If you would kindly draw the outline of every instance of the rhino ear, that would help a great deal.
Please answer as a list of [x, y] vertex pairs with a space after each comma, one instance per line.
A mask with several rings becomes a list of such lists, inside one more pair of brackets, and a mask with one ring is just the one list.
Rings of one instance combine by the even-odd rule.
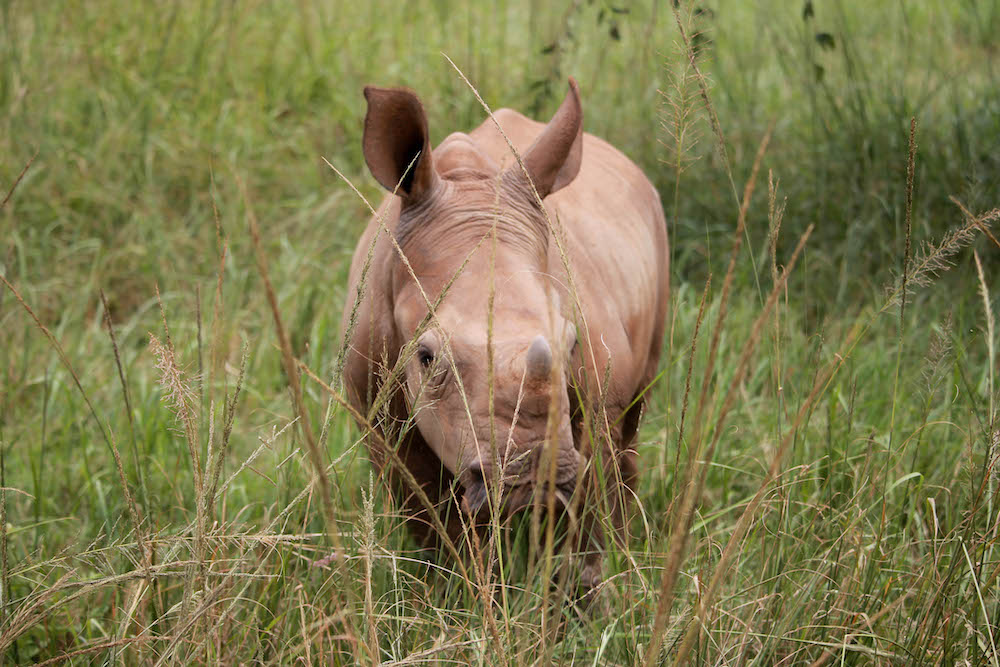
[[367, 85], [363, 91], [368, 104], [364, 127], [363, 144], [363, 154], [372, 174], [383, 187], [408, 200], [416, 200], [434, 187], [437, 177], [433, 167], [426, 116], [418, 97], [411, 91], [399, 88], [381, 88]]
[[[546, 127], [524, 154], [522, 159], [525, 167], [540, 197], [543, 198], [569, 184], [578, 174], [582, 158], [582, 130], [583, 112], [578, 86], [574, 79], [569, 77], [569, 89], [561, 105]], [[511, 168], [521, 171], [517, 165]]]

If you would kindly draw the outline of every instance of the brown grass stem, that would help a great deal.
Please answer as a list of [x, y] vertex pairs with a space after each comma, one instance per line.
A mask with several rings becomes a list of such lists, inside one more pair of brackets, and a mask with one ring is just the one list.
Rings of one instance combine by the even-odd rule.
[[37, 149], [33, 156], [28, 161], [24, 166], [0, 204], [0, 210], [2, 210], [10, 200], [19, 185], [34, 161], [37, 157], [40, 149]]
[[[865, 616], [865, 625], [870, 629], [879, 621], [891, 612], [896, 610], [914, 595], [914, 591], [907, 591], [894, 601], [884, 606], [877, 612], [869, 617]], [[810, 664], [810, 667], [822, 667], [835, 657], [835, 653], [833, 649], [827, 649], [821, 656]], [[858, 638], [866, 633], [862, 628], [845, 635], [844, 639], [840, 647], [837, 648], [843, 649], [857, 641]]]
[[111, 440], [92, 403], [87, 393], [84, 389], [74, 368], [59, 342], [51, 332], [40, 320], [15, 287], [7, 279], [4, 275], [0, 273], [0, 280], [7, 288], [33, 320], [36, 326], [43, 334], [56, 352], [63, 365], [70, 374], [75, 386], [86, 404], [105, 441], [109, 448], [113, 447]]
[[127, 637], [92, 644], [34, 664], [37, 667], [44, 667], [48, 665], [64, 664], [82, 656], [117, 648], [131, 646], [144, 643], [169, 640], [174, 638], [170, 635], [136, 635], [131, 637]]
[[399, 458], [394, 448], [389, 447], [375, 426], [371, 424], [367, 417], [361, 414], [338, 392], [318, 376], [303, 362], [297, 360], [298, 367], [311, 379], [315, 382], [349, 413], [361, 426], [367, 437], [376, 437], [376, 443], [390, 458], [390, 462], [403, 477], [405, 481], [427, 511], [429, 517], [440, 536], [443, 544], [458, 565], [464, 581], [471, 587], [471, 580], [464, 565], [464, 560], [460, 555], [455, 544], [450, 538], [447, 530], [441, 521], [438, 511], [414, 477]]
[[[682, 506], [675, 516], [671, 531], [667, 557], [661, 578], [658, 603], [654, 618], [652, 633], [643, 663], [648, 667], [655, 663], [658, 659], [667, 621], [671, 613], [676, 582], [683, 559], [689, 532], [686, 528], [690, 521], [690, 514], [693, 510], [693, 502], [684, 502], [688, 499], [687, 483], [678, 489], [682, 501]], [[679, 470], [685, 423], [688, 407], [695, 355], [697, 348], [698, 337], [706, 308], [711, 282], [711, 273], [706, 281], [700, 301], [699, 310], [690, 344], [681, 413], [679, 421], [674, 471]], [[689, 449], [689, 456], [686, 469], [690, 471], [696, 463], [696, 448], [692, 445]]]
[[214, 462], [209, 461], [211, 478], [211, 485], [207, 497], [209, 502], [207, 515], [210, 520], [214, 517], [214, 509], [218, 494], [218, 484], [224, 463], [229, 451], [231, 435], [234, 424], [236, 411], [245, 378], [248, 359], [248, 344], [244, 342], [239, 370], [237, 377], [237, 382], [231, 397], [227, 397], [224, 403], [223, 418], [224, 422], [219, 449]]
[[738, 192], [729, 159], [722, 127], [710, 97], [708, 81], [697, 62], [698, 50], [694, 45], [687, 33], [680, 12], [679, 3], [674, 3], [672, 7], [678, 31], [686, 48], [686, 54], [696, 80], [709, 116], [711, 128], [716, 138], [719, 152], [731, 186], [734, 198]]
[[[344, 553], [336, 523], [335, 512], [325, 465], [312, 429], [311, 420], [304, 402], [298, 368], [288, 335], [281, 316], [278, 301], [270, 279], [266, 255], [262, 247], [259, 227], [253, 207], [242, 179], [237, 178], [246, 207], [248, 225], [256, 257], [258, 269], [270, 308], [282, 355], [282, 364], [292, 395], [294, 409], [299, 418], [301, 432], [306, 443], [308, 455], [316, 478], [327, 527], [327, 535], [336, 553]], [[344, 618], [344, 629], [353, 648], [358, 646], [357, 635], [354, 629], [353, 616], [349, 609], [353, 589], [348, 585], [345, 589], [349, 601]], [[365, 645], [370, 661], [378, 661], [378, 647]]]
[[[803, 403], [787, 433], [773, 458], [766, 477], [738, 520], [712, 576], [707, 591], [701, 596], [696, 613], [675, 658], [675, 664], [683, 664], [704, 624], [706, 612], [710, 607], [721, 583], [749, 525], [772, 482], [779, 474], [784, 457], [796, 434], [803, 418], [810, 413], [814, 402], [838, 366], [832, 366], [840, 360], [836, 360], [828, 366], [827, 372], [818, 374], [810, 394]], [[736, 397], [738, 387], [743, 379], [763, 326], [783, 289], [814, 227], [810, 225], [799, 241], [779, 282], [775, 284], [762, 311], [755, 321], [749, 337], [741, 353], [741, 357], [718, 418], [713, 439], [705, 454], [705, 462], [711, 460], [726, 417]], [[700, 497], [705, 477], [706, 463], [695, 489], [695, 497]]]
[[[737, 220], [737, 226], [733, 233], [729, 264], [724, 279], [711, 341], [708, 349], [709, 355], [702, 381], [701, 391], [695, 415], [695, 422], [694, 442], [700, 441], [704, 422], [704, 414], [712, 384], [711, 379], [714, 373], [719, 344], [728, 312], [728, 303], [738, 259], [744, 238], [747, 214], [755, 188], [757, 175], [771, 137], [770, 130], [762, 139], [758, 147], [750, 175], [745, 185]], [[686, 476], [690, 473], [686, 471]]]
[[243, 192], [246, 204], [248, 225], [257, 260], [257, 266], [271, 312], [281, 354], [283, 367], [293, 399], [293, 408], [299, 419], [299, 423], [313, 471], [319, 482], [318, 486], [331, 540], [335, 543], [335, 548], [339, 548], [339, 535], [335, 525], [334, 509], [331, 496], [329, 480], [327, 476], [322, 454], [319, 450], [312, 428], [310, 417], [304, 403], [298, 369], [287, 332], [282, 319], [276, 294], [270, 279], [266, 256], [262, 247], [258, 223], [246, 192]]

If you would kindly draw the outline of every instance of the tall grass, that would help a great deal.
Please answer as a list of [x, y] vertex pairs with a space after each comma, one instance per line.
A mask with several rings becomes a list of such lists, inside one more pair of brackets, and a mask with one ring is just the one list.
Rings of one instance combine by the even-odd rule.
[[[845, 1], [729, 5], [582, 2], [455, 5], [434, 2], [357, 4], [184, 2], [161, 6], [67, 1], [0, 5], [0, 278], [0, 662], [243, 663], [700, 664], [997, 664], [998, 615], [995, 285], [1000, 125], [994, 30], [1000, 11], [990, 2], [877, 5]], [[600, 605], [583, 614], [558, 594], [570, 587], [564, 553], [540, 529], [489, 533], [493, 542], [451, 545], [484, 560], [423, 552], [407, 533], [400, 508], [368, 464], [360, 430], [342, 399], [339, 324], [351, 251], [379, 189], [365, 173], [359, 151], [364, 83], [408, 84], [422, 94], [435, 140], [483, 121], [482, 103], [550, 115], [570, 74], [582, 83], [586, 128], [626, 150], [658, 184], [671, 227], [673, 294], [661, 376], [648, 392], [638, 447], [643, 464], [633, 539], [607, 553]], [[329, 170], [321, 156], [358, 188], [355, 194]]]

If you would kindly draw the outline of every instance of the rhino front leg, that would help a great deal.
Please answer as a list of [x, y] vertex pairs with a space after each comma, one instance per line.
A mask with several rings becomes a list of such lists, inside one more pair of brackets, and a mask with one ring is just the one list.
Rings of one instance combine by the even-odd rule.
[[604, 581], [605, 532], [598, 512], [585, 510], [582, 517], [578, 546], [575, 557], [571, 561], [576, 563], [573, 567], [577, 574], [576, 601], [583, 610], [593, 615], [598, 615], [608, 610], [608, 593], [602, 585]]
[[[637, 401], [628, 408], [609, 409], [603, 423], [604, 436], [599, 455], [593, 463], [588, 485], [596, 491], [588, 505], [605, 518], [620, 546], [625, 547], [629, 539], [629, 525], [635, 498], [638, 475], [638, 457], [634, 445], [642, 405], [641, 401]], [[594, 431], [600, 432], [600, 427]]]
[[586, 488], [578, 512], [581, 519], [578, 545], [580, 598], [586, 607], [593, 609], [595, 601], [598, 608], [606, 604], [607, 593], [601, 594], [601, 585], [604, 580], [604, 561], [608, 543], [606, 534], [608, 529], [622, 548], [627, 547], [630, 532], [629, 523], [637, 479], [637, 453], [633, 447], [642, 406], [641, 401], [636, 401], [627, 409], [609, 410], [603, 422], [605, 434], [599, 456], [595, 457], [588, 473], [582, 482]]

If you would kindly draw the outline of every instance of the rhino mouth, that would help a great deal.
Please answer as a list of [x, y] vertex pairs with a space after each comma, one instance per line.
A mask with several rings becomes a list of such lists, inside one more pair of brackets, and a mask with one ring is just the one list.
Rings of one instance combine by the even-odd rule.
[[[547, 502], [549, 485], [547, 481], [536, 481], [537, 457], [533, 457], [535, 465], [528, 465], [528, 460], [517, 466], [519, 473], [512, 473], [509, 467], [505, 469], [500, 498], [501, 507], [503, 514], [510, 515], [532, 506], [539, 499], [543, 504]], [[474, 463], [465, 471], [463, 482], [464, 492], [461, 504], [466, 514], [476, 517], [487, 505], [489, 480], [480, 463]], [[557, 508], [567, 508], [577, 485], [577, 461], [573, 460], [573, 465], [559, 465], [556, 471], [554, 491]]]

